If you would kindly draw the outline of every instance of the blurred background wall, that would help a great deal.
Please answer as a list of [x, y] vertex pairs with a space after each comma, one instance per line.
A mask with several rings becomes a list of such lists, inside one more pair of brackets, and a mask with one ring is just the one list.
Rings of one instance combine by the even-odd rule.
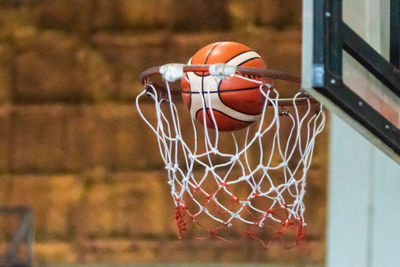
[[[309, 179], [307, 200], [308, 240], [303, 249], [284, 250], [279, 244], [266, 251], [262, 250], [256, 242], [243, 242], [235, 246], [216, 241], [177, 240], [173, 208], [155, 138], [140, 119], [134, 105], [135, 97], [142, 89], [137, 76], [147, 67], [172, 62], [185, 62], [200, 48], [211, 42], [225, 40], [239, 41], [259, 52], [271, 68], [300, 74], [301, 56], [301, 1], [287, 0], [112, 0], [0, 0], [0, 205], [31, 205], [35, 214], [35, 262], [48, 264], [104, 262], [115, 263], [150, 262], [237, 262], [320, 263], [324, 261], [325, 240], [327, 131], [320, 137]], [[0, 231], [6, 231], [8, 225], [0, 223]], [[283, 86], [282, 91], [293, 89]]]

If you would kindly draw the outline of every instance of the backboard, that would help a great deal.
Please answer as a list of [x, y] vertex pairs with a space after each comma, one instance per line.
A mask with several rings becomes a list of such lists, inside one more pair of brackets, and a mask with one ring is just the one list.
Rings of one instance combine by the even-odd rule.
[[[400, 0], [361, 1], [347, 0], [303, 0], [303, 42], [302, 87], [332, 111], [348, 123], [371, 142], [394, 160], [400, 164], [400, 22]], [[360, 5], [377, 5], [369, 7], [367, 12], [356, 8]]]

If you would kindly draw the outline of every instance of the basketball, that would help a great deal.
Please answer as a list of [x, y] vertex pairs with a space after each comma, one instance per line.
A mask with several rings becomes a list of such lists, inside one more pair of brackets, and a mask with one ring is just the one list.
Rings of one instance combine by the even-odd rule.
[[[182, 98], [184, 103], [190, 111], [191, 117], [204, 125], [204, 121], [209, 129], [217, 129], [220, 131], [233, 131], [241, 129], [248, 126], [256, 120], [262, 112], [265, 100], [260, 88], [260, 84], [237, 77], [230, 77], [223, 80], [219, 80], [211, 76], [209, 72], [188, 72], [181, 81], [182, 93]], [[224, 63], [235, 66], [267, 69], [266, 65], [261, 56], [245, 45], [235, 42], [229, 42], [225, 41], [212, 43], [202, 48], [189, 60], [188, 64], [209, 64]], [[261, 80], [253, 76], [248, 78], [255, 80]], [[206, 113], [204, 115], [203, 102], [205, 106]]]

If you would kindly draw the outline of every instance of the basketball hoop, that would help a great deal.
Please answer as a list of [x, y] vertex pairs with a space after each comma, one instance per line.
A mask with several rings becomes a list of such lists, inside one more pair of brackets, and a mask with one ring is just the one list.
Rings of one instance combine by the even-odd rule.
[[[137, 96], [136, 105], [140, 115], [157, 137], [159, 148], [168, 176], [168, 181], [175, 206], [175, 216], [179, 237], [186, 235], [199, 239], [215, 238], [229, 242], [236, 242], [248, 237], [257, 240], [266, 248], [266, 240], [285, 240], [285, 244], [292, 239], [295, 245], [305, 238], [306, 223], [304, 219], [305, 207], [303, 201], [307, 175], [311, 163], [316, 137], [323, 129], [326, 117], [323, 106], [301, 90], [291, 98], [281, 98], [272, 81], [278, 79], [299, 84], [300, 80], [297, 76], [273, 70], [230, 66], [225, 64], [200, 65], [168, 64], [163, 66], [146, 69], [140, 77], [145, 89]], [[187, 73], [209, 73], [212, 78], [218, 81], [233, 77], [250, 81], [257, 85], [264, 98], [262, 112], [252, 124], [242, 130], [226, 132], [207, 126], [204, 114], [204, 122], [198, 123], [181, 103], [181, 90], [178, 82], [187, 78]], [[146, 113], [141, 108], [141, 98], [148, 95], [154, 105], [154, 113]], [[211, 102], [206, 100], [214, 92], [208, 91], [197, 92], [203, 96], [203, 114], [208, 110], [214, 111]], [[214, 125], [217, 125], [215, 117], [211, 115]]]

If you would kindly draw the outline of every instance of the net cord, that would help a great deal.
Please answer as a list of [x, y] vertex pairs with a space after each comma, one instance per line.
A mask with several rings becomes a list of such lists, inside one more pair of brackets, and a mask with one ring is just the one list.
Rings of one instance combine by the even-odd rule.
[[[279, 106], [279, 92], [270, 84], [236, 74], [231, 70], [226, 71], [218, 69], [213, 77], [218, 80], [230, 77], [235, 77], [258, 84], [260, 91], [265, 98], [264, 107], [257, 124], [255, 133], [251, 132], [249, 127], [246, 131], [244, 145], [240, 148], [235, 132], [231, 133], [235, 153], [224, 153], [219, 147], [220, 136], [211, 103], [211, 93], [205, 93], [205, 98], [201, 97], [203, 108], [209, 108], [214, 129], [208, 129], [206, 121], [206, 112], [203, 112], [203, 127], [196, 127], [195, 119], [191, 119], [191, 128], [194, 142], [191, 148], [184, 140], [181, 126], [181, 122], [177, 106], [172, 96], [169, 82], [181, 78], [187, 79], [183, 74], [180, 66], [176, 66], [163, 71], [167, 95], [162, 98], [150, 81], [146, 85], [146, 89], [136, 97], [136, 106], [139, 114], [156, 136], [161, 156], [168, 174], [168, 181], [174, 203], [177, 208], [183, 208], [193, 220], [204, 214], [224, 226], [231, 227], [237, 220], [249, 225], [264, 227], [268, 219], [283, 225], [296, 222], [302, 227], [307, 226], [304, 219], [305, 207], [303, 200], [305, 193], [307, 173], [310, 167], [316, 138], [322, 131], [327, 118], [321, 105], [314, 115], [308, 98], [306, 111], [300, 111], [296, 103], [299, 98], [303, 99], [304, 95], [300, 92], [295, 95], [292, 100], [293, 112], [287, 112]], [[140, 99], [147, 95], [154, 101], [155, 118], [154, 122], [141, 110]], [[251, 188], [247, 197], [238, 199], [232, 191], [227, 188], [244, 183]], [[238, 210], [232, 210], [217, 197], [220, 190], [242, 205]], [[281, 117], [288, 118], [291, 124], [286, 140], [281, 140]], [[257, 167], [252, 166], [250, 158], [250, 147], [258, 146], [260, 153]], [[257, 198], [266, 198], [272, 200], [271, 204], [267, 209], [256, 206], [253, 200]], [[214, 192], [209, 192], [202, 187], [210, 179], [214, 179], [215, 183], [221, 186]], [[216, 213], [208, 209], [211, 202], [227, 214], [229, 218], [223, 218]], [[264, 151], [264, 136], [274, 130], [269, 151]], [[277, 182], [270, 173], [275, 170], [282, 170], [282, 181]], [[188, 212], [185, 197], [189, 197], [197, 208]], [[251, 220], [242, 214], [248, 209], [257, 215]], [[199, 193], [203, 194], [208, 199], [206, 203], [200, 202], [195, 195]], [[219, 156], [227, 161], [217, 164], [213, 162], [213, 156]], [[275, 214], [276, 209], [282, 209], [287, 212], [287, 216], [282, 217]], [[300, 156], [297, 163], [289, 163], [297, 152]], [[195, 174], [195, 166], [204, 168], [202, 174]], [[267, 112], [273, 112], [273, 118], [268, 122], [266, 118]], [[199, 153], [199, 144], [204, 143], [205, 152]], [[205, 140], [200, 142], [198, 130], [202, 131]], [[238, 167], [241, 175], [233, 176], [233, 170]], [[224, 175], [219, 175], [218, 170], [223, 168], [228, 169]], [[281, 161], [274, 163], [277, 152]], [[263, 190], [264, 185], [269, 185], [268, 190]], [[291, 200], [285, 199], [285, 194], [290, 196]], [[191, 129], [184, 129], [187, 133]], [[210, 131], [215, 132], [211, 136]]]

